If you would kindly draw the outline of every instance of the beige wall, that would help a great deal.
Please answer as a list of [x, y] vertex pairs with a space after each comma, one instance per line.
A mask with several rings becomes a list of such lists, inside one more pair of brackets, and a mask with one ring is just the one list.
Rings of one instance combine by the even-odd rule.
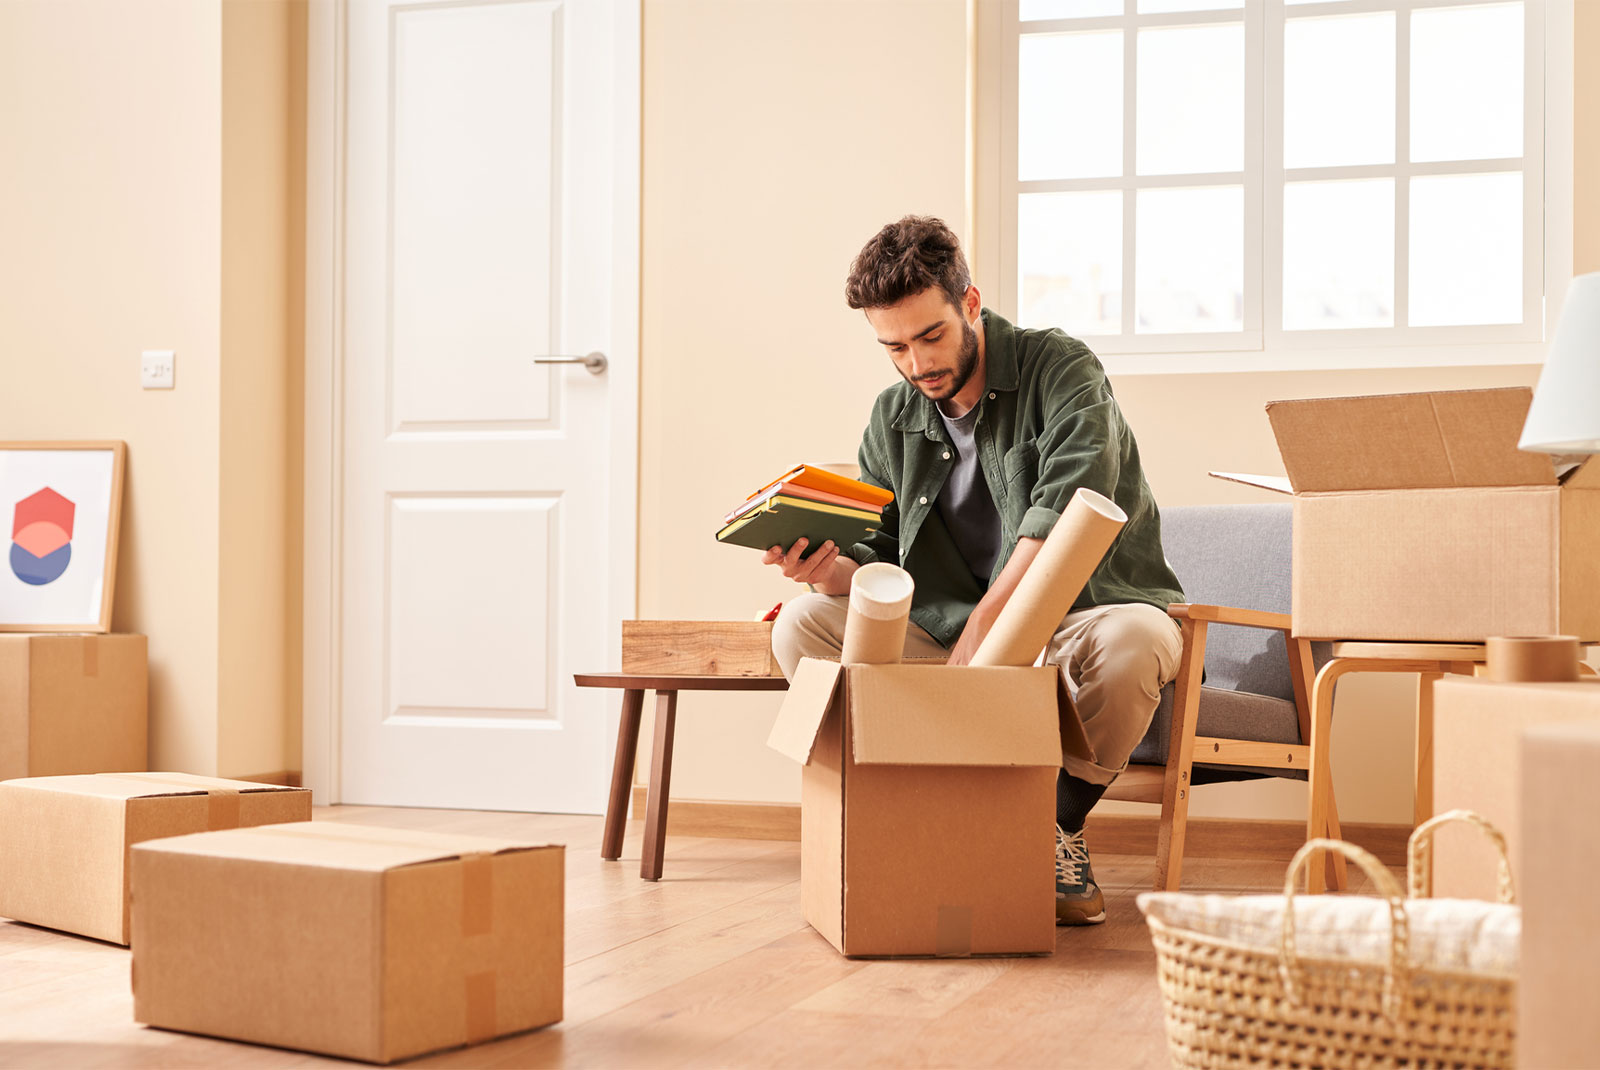
[[[202, 773], [253, 774], [287, 769], [284, 669], [287, 463], [285, 380], [291, 347], [284, 312], [287, 292], [297, 283], [287, 269], [289, 219], [286, 112], [289, 74], [283, 4], [180, 0], [9, 0], [0, 7], [0, 224], [0, 339], [7, 373], [0, 399], [0, 425], [13, 440], [122, 438], [130, 448], [113, 628], [148, 634], [151, 665], [151, 762], [157, 767]], [[176, 390], [148, 392], [139, 388], [138, 353], [148, 347], [177, 351]]]
[[[963, 98], [967, 55], [964, 0], [784, 0], [750, 5], [730, 0], [645, 0], [640, 616], [746, 619], [801, 591], [757, 563], [754, 553], [715, 544], [710, 533], [722, 513], [777, 471], [795, 462], [851, 460], [871, 397], [894, 377], [859, 315], [844, 308], [841, 285], [851, 256], [878, 225], [907, 211], [937, 213], [959, 227], [965, 219]], [[1208, 479], [1206, 469], [1282, 471], [1262, 407], [1277, 398], [1532, 384], [1536, 366], [1116, 378], [1114, 389], [1139, 439], [1150, 481], [1163, 505], [1265, 500], [1262, 493]], [[799, 797], [796, 769], [763, 746], [778, 700], [770, 696], [691, 695], [681, 705], [672, 792], [686, 798], [791, 801]], [[1413, 677], [1365, 676], [1341, 684], [1334, 749], [1341, 817], [1352, 822], [1409, 820]], [[1305, 788], [1279, 782], [1218, 786], [1196, 794], [1194, 812], [1201, 815], [1301, 818]], [[1580, 94], [1579, 126], [1591, 139], [1578, 156], [1595, 174], [1600, 107]], [[1600, 55], [1600, 1], [1580, 0], [1582, 55]], [[1596, 183], [1590, 180], [1579, 201], [1596, 218]], [[1594, 235], [1578, 246], [1600, 256]]]
[[[893, 370], [871, 346], [861, 314], [845, 309], [841, 293], [848, 263], [867, 236], [886, 220], [908, 211], [936, 213], [958, 224], [964, 214], [965, 0], [646, 0], [643, 11], [643, 202], [639, 612], [642, 617], [751, 619], [800, 589], [758, 564], [758, 554], [714, 543], [711, 535], [721, 515], [783, 467], [799, 462], [852, 461], [866, 410]], [[798, 797], [797, 769], [764, 746], [776, 704], [770, 696], [694, 695], [684, 699], [674, 760], [675, 796], [786, 801]]]

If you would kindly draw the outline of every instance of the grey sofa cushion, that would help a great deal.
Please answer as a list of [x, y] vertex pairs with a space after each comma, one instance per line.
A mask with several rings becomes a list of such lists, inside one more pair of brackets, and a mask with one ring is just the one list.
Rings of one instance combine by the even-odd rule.
[[[1292, 504], [1284, 503], [1179, 507], [1161, 511], [1163, 548], [1190, 602], [1282, 613], [1291, 611]], [[1284, 634], [1274, 630], [1212, 624], [1207, 631], [1205, 670], [1196, 734], [1289, 743], [1301, 743]], [[1164, 764], [1168, 751], [1174, 686], [1169, 683], [1147, 733], [1130, 758], [1135, 763]], [[1250, 767], [1203, 765], [1197, 752], [1194, 782], [1276, 775], [1305, 780], [1304, 769], [1268, 774]], [[1313, 659], [1318, 668], [1331, 655], [1327, 644], [1313, 644]]]

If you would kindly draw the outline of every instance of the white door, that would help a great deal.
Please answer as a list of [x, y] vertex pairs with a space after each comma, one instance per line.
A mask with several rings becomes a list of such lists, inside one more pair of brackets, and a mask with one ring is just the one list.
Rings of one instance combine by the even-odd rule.
[[[602, 669], [615, 658], [617, 618], [632, 605], [636, 390], [637, 138], [637, 0], [522, 0], [518, 2], [350, 0], [347, 35], [341, 585], [340, 796], [349, 803], [597, 813], [604, 807], [616, 713], [605, 694], [575, 689], [571, 673]], [[536, 364], [536, 359], [593, 352], [610, 361], [597, 375], [580, 363]]]

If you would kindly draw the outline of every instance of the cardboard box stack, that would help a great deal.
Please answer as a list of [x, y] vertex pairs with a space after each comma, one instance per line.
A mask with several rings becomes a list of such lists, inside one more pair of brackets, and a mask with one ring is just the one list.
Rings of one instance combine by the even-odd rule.
[[0, 780], [79, 773], [138, 771], [147, 769], [147, 639], [141, 635], [0, 634]]
[[852, 956], [915, 956], [1050, 953], [1054, 948], [1053, 793], [1064, 746], [1085, 756], [1089, 749], [1057, 668], [950, 668], [939, 665], [850, 665], [808, 658], [798, 667], [768, 743], [802, 765], [802, 903], [806, 920], [844, 954]]
[[1212, 473], [1222, 478], [1294, 493], [1293, 631], [1303, 638], [1482, 642], [1487, 636], [1565, 634], [1600, 641], [1600, 472], [1600, 460], [1558, 470], [1550, 456], [1519, 451], [1516, 446], [1533, 394], [1528, 388], [1281, 401], [1266, 407], [1287, 473], [1287, 485], [1280, 479]]
[[383, 1063], [546, 1025], [562, 1018], [564, 848], [319, 821], [190, 835], [141, 844], [133, 850], [134, 898], [132, 941], [136, 1021], [156, 1026]]
[[1520, 750], [1520, 820], [1516, 831], [1522, 846], [1518, 882], [1523, 914], [1518, 1034], [1518, 1064], [1524, 1067], [1577, 1067], [1593, 1065], [1600, 1050], [1600, 1017], [1594, 1013], [1594, 993], [1600, 990], [1600, 916], [1594, 909], [1594, 888], [1600, 884], [1600, 827], [1594, 816], [1600, 812], [1600, 721], [1530, 727], [1522, 734]]
[[128, 943], [130, 887], [127, 860], [131, 845], [154, 838], [245, 825], [311, 820], [310, 790], [172, 773], [124, 773], [16, 779], [0, 783], [0, 916], [122, 944]]
[[[1462, 677], [1445, 677], [1434, 683], [1434, 804], [1436, 814], [1461, 807], [1480, 813], [1505, 834], [1515, 875], [1520, 877], [1526, 869], [1519, 832], [1532, 816], [1523, 812], [1520, 802], [1525, 790], [1517, 760], [1520, 737], [1525, 730], [1540, 725], [1600, 725], [1600, 681], [1593, 678], [1575, 683], [1506, 683]], [[1473, 829], [1453, 826], [1440, 829], [1435, 839], [1434, 895], [1460, 898], [1493, 898], [1496, 890], [1494, 856]]]

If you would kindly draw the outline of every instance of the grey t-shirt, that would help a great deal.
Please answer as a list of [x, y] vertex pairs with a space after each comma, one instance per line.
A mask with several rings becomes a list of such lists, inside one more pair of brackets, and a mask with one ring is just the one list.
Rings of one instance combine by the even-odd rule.
[[936, 499], [936, 504], [954, 541], [981, 588], [986, 590], [1000, 551], [1001, 541], [1001, 524], [999, 514], [978, 462], [975, 429], [979, 407], [975, 406], [960, 418], [952, 419], [937, 405], [941, 420], [953, 443], [954, 465]]

